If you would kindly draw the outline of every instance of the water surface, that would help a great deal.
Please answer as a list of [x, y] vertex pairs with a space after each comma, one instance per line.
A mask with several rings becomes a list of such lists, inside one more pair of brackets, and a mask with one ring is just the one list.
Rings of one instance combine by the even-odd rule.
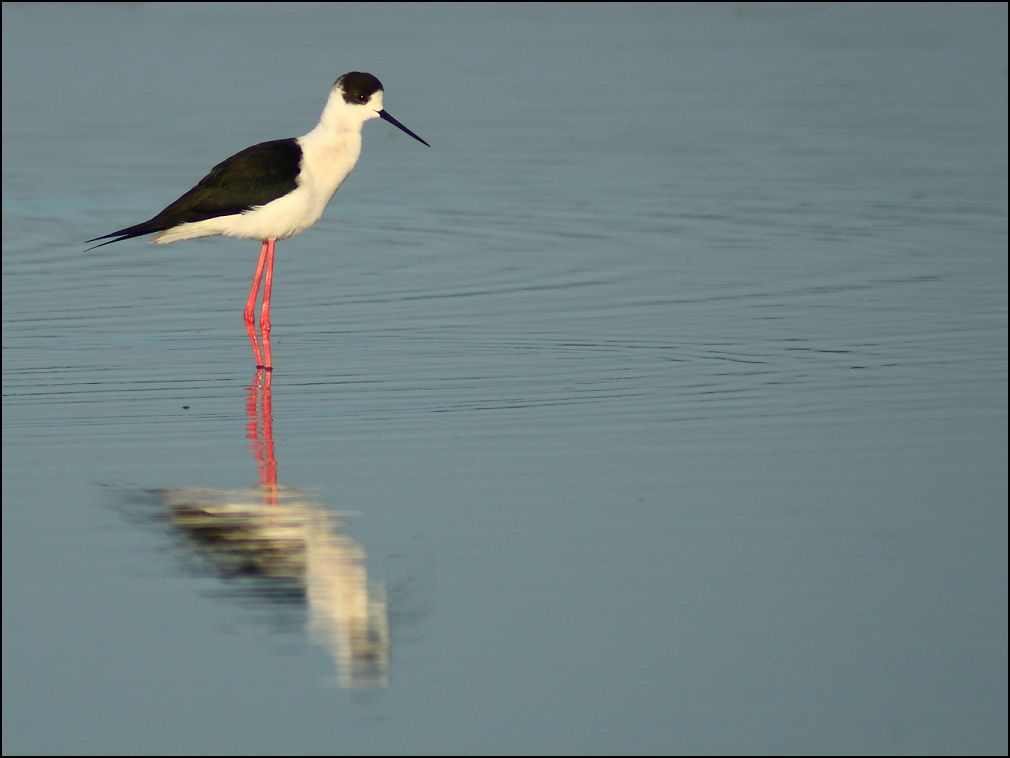
[[[1006, 6], [173, 6], [3, 6], [3, 735], [5, 753], [743, 753], [1007, 753], [1007, 25]], [[84, 240], [150, 217], [226, 156], [254, 142], [308, 132], [334, 79], [347, 70], [369, 70], [384, 80], [388, 109], [432, 144], [430, 151], [382, 122], [366, 125], [363, 159], [314, 230], [278, 244], [270, 381], [255, 371], [240, 316], [259, 245], [223, 238], [155, 248], [138, 239], [83, 254]]]

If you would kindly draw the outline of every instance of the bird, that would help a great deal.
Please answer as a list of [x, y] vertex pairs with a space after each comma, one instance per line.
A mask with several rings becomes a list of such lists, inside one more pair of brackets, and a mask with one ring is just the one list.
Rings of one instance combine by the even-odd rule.
[[[371, 73], [354, 71], [339, 76], [332, 86], [318, 124], [304, 136], [266, 141], [246, 148], [217, 164], [192, 188], [148, 220], [89, 240], [85, 244], [107, 240], [87, 250], [154, 233], [155, 244], [167, 244], [196, 238], [221, 235], [261, 241], [260, 256], [243, 314], [259, 368], [272, 369], [269, 356], [270, 306], [276, 241], [297, 235], [313, 226], [320, 218], [332, 197], [360, 159], [363, 124], [379, 117], [426, 146], [432, 146], [388, 113], [383, 106], [384, 85]], [[255, 338], [255, 306], [262, 279], [263, 291], [260, 327], [267, 350], [263, 366]]]

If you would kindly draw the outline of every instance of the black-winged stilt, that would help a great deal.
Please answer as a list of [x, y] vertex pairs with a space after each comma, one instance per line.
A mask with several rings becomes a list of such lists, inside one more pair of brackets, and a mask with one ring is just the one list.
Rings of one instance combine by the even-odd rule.
[[[109, 240], [94, 247], [157, 232], [154, 243], [163, 244], [206, 236], [223, 235], [263, 241], [244, 316], [259, 368], [272, 368], [269, 343], [271, 295], [275, 242], [303, 232], [318, 221], [333, 195], [358, 162], [364, 122], [381, 117], [425, 145], [431, 145], [383, 110], [383, 85], [373, 74], [351, 71], [335, 81], [317, 127], [301, 137], [268, 141], [246, 148], [215, 166], [201, 181], [150, 220], [87, 241]], [[262, 358], [255, 337], [255, 305], [262, 279], [263, 293], [260, 326], [265, 348]]]

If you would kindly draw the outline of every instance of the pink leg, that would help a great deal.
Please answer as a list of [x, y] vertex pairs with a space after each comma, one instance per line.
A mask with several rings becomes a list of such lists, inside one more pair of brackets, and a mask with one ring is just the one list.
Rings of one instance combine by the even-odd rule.
[[[272, 360], [269, 336], [271, 325], [269, 313], [272, 288], [275, 240], [271, 239], [263, 241], [259, 258], [248, 299], [243, 314], [248, 336], [252, 347], [257, 368], [268, 370], [272, 370]], [[263, 298], [260, 322], [260, 330], [262, 334], [263, 349], [261, 353], [255, 325], [255, 307], [261, 281], [263, 282]]]
[[268, 241], [265, 240], [262, 245], [259, 259], [252, 283], [250, 294], [246, 304], [243, 316], [246, 323], [251, 325], [255, 322], [255, 318], [254, 314], [256, 301], [264, 268], [264, 264], [267, 256], [268, 245]]
[[269, 331], [269, 325], [262, 331], [263, 351], [263, 360], [261, 364], [267, 372], [267, 386], [269, 386], [270, 380], [270, 373], [272, 370], [272, 358]]
[[264, 243], [267, 256], [263, 286], [263, 297], [260, 324], [260, 329], [264, 336], [271, 330], [270, 309], [275, 247], [275, 239], [270, 239]]
[[255, 364], [257, 369], [261, 369], [265, 366], [261, 350], [259, 344], [255, 328], [255, 324], [250, 320], [245, 323], [248, 338], [253, 352]]

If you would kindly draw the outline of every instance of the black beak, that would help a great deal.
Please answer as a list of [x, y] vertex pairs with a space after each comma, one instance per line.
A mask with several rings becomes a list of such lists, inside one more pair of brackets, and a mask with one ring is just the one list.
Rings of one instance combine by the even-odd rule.
[[405, 126], [384, 110], [378, 112], [379, 117], [395, 126], [410, 136], [429, 147], [431, 147], [430, 144]]

